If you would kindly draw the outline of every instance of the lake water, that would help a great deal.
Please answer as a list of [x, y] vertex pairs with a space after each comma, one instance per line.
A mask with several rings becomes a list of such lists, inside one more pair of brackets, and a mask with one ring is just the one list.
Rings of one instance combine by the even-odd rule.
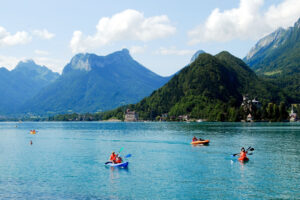
[[[115, 123], [93, 122], [70, 122], [66, 123], [54, 122], [28, 122], [20, 123], [0, 123], [0, 199], [151, 199], [295, 199], [300, 197], [300, 123]], [[113, 150], [117, 152], [122, 148], [121, 155], [133, 154], [128, 160], [129, 164], [128, 169], [114, 169], [103, 165]], [[251, 146], [255, 148], [253, 155], [249, 155], [250, 162], [242, 163], [232, 159], [231, 154], [239, 152], [242, 146], [246, 147]], [[191, 138], [195, 136], [212, 140], [209, 146], [190, 146]], [[36, 135], [29, 135], [31, 128], [38, 131]]]

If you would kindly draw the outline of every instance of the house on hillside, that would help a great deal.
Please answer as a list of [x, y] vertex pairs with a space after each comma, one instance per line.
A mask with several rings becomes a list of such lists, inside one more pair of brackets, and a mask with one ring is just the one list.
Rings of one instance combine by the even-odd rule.
[[187, 115], [179, 115], [178, 117], [179, 121], [188, 121], [189, 120], [189, 116]]
[[260, 108], [261, 106], [261, 102], [260, 102], [255, 98], [251, 100], [246, 94], [245, 96], [244, 94], [243, 99], [241, 106], [246, 111], [252, 112], [253, 108], [253, 107]]
[[138, 121], [138, 113], [134, 111], [129, 111], [131, 110], [127, 109], [125, 115], [125, 121]]
[[166, 121], [168, 117], [168, 113], [163, 113], [160, 118], [160, 121]]
[[253, 122], [253, 119], [251, 114], [249, 113], [247, 116], [247, 117], [246, 121], [249, 122]]
[[293, 104], [292, 107], [290, 114], [290, 122], [294, 122], [297, 121], [297, 113], [295, 113], [293, 109]]

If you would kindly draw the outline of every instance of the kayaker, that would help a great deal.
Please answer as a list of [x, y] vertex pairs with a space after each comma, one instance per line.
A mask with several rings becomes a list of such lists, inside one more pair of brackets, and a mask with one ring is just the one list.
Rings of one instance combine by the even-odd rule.
[[199, 141], [204, 141], [204, 139], [200, 138], [199, 137]]
[[192, 140], [194, 142], [198, 140], [195, 136], [194, 136]]
[[239, 160], [243, 160], [243, 159], [247, 158], [247, 152], [246, 152], [244, 147], [241, 148], [240, 156]]
[[115, 162], [117, 155], [114, 153], [116, 152], [112, 152], [111, 156], [110, 157], [110, 161]]
[[117, 155], [115, 162], [116, 163], [122, 163], [122, 158], [121, 157]]

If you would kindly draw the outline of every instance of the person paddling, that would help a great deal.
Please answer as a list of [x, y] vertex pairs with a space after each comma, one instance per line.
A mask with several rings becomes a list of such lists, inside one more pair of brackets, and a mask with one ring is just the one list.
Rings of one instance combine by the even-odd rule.
[[115, 163], [119, 164], [117, 163], [122, 163], [123, 160], [122, 159], [119, 155], [117, 155], [115, 161]]
[[112, 151], [112, 153], [109, 160], [112, 162], [114, 162], [117, 156], [114, 151], [113, 153]]
[[198, 140], [195, 136], [194, 136], [192, 140], [194, 142]]
[[247, 156], [247, 150], [246, 152], [244, 147], [242, 147], [240, 154], [239, 160], [247, 160], [248, 159]]

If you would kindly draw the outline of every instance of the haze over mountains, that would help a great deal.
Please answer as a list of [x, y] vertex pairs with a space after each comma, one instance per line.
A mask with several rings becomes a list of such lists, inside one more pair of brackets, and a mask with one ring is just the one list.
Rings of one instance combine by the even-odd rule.
[[[127, 49], [115, 52], [106, 56], [98, 56], [94, 54], [76, 54], [65, 67], [61, 76], [55, 73], [56, 77], [40, 73], [39, 80], [31, 70], [41, 71], [45, 69], [35, 65], [33, 61], [29, 61], [20, 75], [17, 79], [23, 79], [29, 77], [35, 81], [30, 81], [28, 88], [32, 89], [31, 93], [26, 92], [22, 93], [27, 98], [20, 98], [21, 94], [12, 100], [16, 100], [16, 109], [0, 110], [3, 114], [13, 113], [53, 114], [71, 112], [92, 112], [108, 110], [123, 105], [137, 102], [149, 94], [154, 90], [165, 84], [171, 77], [162, 77], [152, 72], [134, 60], [130, 55]], [[8, 73], [14, 73], [19, 72], [19, 65], [23, 66], [25, 63], [20, 63], [12, 72], [2, 69]], [[24, 86], [17, 81], [13, 81], [6, 84], [17, 85], [20, 89]], [[38, 88], [29, 88], [36, 84]], [[17, 91], [13, 88], [8, 91]], [[3, 86], [2, 91], [6, 90]], [[6, 95], [10, 100], [9, 95]], [[6, 79], [0, 79], [3, 81]], [[45, 79], [46, 83], [43, 82]]]
[[0, 92], [1, 96], [0, 101], [0, 114], [9, 114], [13, 113], [18, 112], [18, 108], [27, 100], [31, 98], [35, 95], [44, 87], [49, 84], [53, 83], [59, 76], [59, 74], [53, 72], [46, 67], [35, 64], [35, 62], [31, 60], [19, 62], [13, 70], [9, 71], [5, 68], [0, 68]]

